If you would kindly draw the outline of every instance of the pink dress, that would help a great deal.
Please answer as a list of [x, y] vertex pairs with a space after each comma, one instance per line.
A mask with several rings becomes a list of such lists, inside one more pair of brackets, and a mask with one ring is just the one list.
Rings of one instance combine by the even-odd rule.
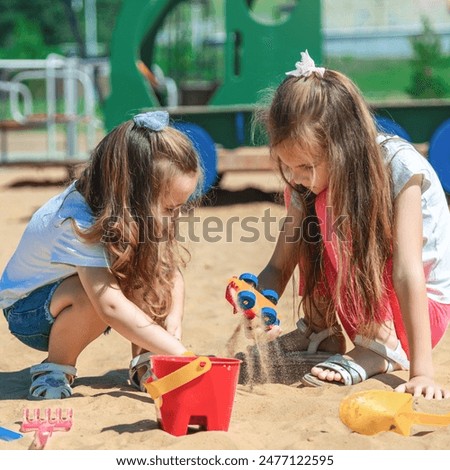
[[[330, 218], [329, 210], [327, 213], [327, 189], [317, 195], [315, 202], [315, 207], [324, 246], [323, 257], [323, 263], [325, 280], [332, 292], [334, 290], [337, 277], [337, 256], [333, 240], [337, 238], [333, 234], [333, 222]], [[407, 336], [401, 312], [395, 291], [393, 286], [392, 275], [392, 259], [390, 259], [386, 266], [384, 275], [386, 288], [386, 295], [382, 302], [383, 307], [382, 312], [379, 312], [378, 319], [380, 321], [392, 320], [394, 324], [397, 336], [400, 341], [403, 348], [409, 357], [409, 352]], [[432, 348], [436, 345], [445, 333], [450, 320], [450, 305], [440, 303], [432, 299], [428, 298], [428, 303], [432, 341]], [[354, 309], [345, 306], [345, 303], [337, 311], [342, 325], [349, 337], [353, 340], [357, 332], [353, 323], [349, 317], [349, 313]], [[285, 190], [285, 197], [286, 205], [289, 206], [291, 200], [290, 187]], [[299, 293], [302, 296], [303, 288], [303, 282], [300, 278]]]

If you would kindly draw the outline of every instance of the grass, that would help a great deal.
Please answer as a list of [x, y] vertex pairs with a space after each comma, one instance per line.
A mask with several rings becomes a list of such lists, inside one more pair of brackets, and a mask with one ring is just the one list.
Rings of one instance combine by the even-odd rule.
[[[332, 69], [338, 70], [347, 75], [357, 84], [367, 99], [380, 100], [388, 99], [411, 98], [406, 90], [410, 84], [412, 72], [412, 67], [409, 59], [358, 59], [346, 57], [338, 58], [332, 58], [325, 59], [325, 66]], [[441, 68], [435, 71], [436, 75], [440, 77], [447, 82], [450, 75], [450, 60], [446, 60]], [[444, 98], [450, 98], [450, 92], [449, 90]]]

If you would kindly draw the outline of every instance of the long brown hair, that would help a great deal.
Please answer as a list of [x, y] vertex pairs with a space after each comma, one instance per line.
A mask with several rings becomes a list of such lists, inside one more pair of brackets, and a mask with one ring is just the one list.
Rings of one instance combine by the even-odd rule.
[[[125, 295], [130, 299], [146, 306], [146, 311], [154, 321], [163, 324], [172, 303], [171, 292], [175, 270], [185, 264], [178, 248], [173, 225], [163, 216], [161, 202], [170, 187], [170, 182], [179, 175], [194, 174], [201, 175], [199, 159], [190, 141], [183, 133], [169, 126], [157, 132], [138, 126], [132, 121], [127, 121], [110, 132], [98, 145], [93, 152], [89, 164], [77, 182], [77, 188], [85, 198], [95, 217], [95, 222], [90, 229], [79, 234], [89, 243], [102, 243], [109, 257], [111, 269]], [[139, 291], [139, 299], [134, 298]]]
[[[374, 323], [379, 321], [385, 287], [383, 276], [387, 260], [392, 255], [392, 240], [393, 209], [390, 172], [384, 160], [382, 151], [376, 140], [377, 132], [373, 117], [359, 90], [350, 79], [336, 71], [326, 70], [322, 78], [314, 73], [308, 77], [287, 77], [275, 92], [270, 106], [263, 116], [269, 136], [271, 149], [287, 139], [297, 142], [304, 150], [319, 149], [329, 169], [327, 203], [335, 217], [344, 216], [335, 244], [338, 260], [338, 270], [335, 288], [327, 294], [334, 309], [345, 307], [344, 314], [349, 322], [360, 331], [372, 332]], [[314, 302], [317, 295], [317, 283], [325, 281], [323, 269], [323, 241], [312, 243], [302, 237], [299, 243], [300, 262], [299, 267], [304, 280], [305, 290], [302, 301]], [[317, 227], [311, 193], [305, 188], [292, 186], [303, 206], [303, 213], [311, 227], [305, 227], [302, 233], [310, 233], [311, 228]], [[280, 170], [286, 182], [291, 185], [289, 178], [283, 171], [282, 165], [278, 158]], [[330, 315], [329, 324], [334, 321]]]

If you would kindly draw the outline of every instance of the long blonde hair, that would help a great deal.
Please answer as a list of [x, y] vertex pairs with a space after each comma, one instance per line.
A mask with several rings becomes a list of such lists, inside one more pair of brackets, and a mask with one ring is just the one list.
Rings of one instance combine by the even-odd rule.
[[[336, 71], [326, 70], [322, 78], [314, 73], [308, 77], [287, 77], [275, 92], [270, 106], [263, 118], [269, 135], [271, 148], [288, 139], [298, 142], [303, 149], [320, 149], [328, 167], [329, 175], [327, 197], [334, 216], [344, 216], [335, 244], [338, 260], [338, 270], [335, 289], [327, 294], [334, 309], [345, 305], [347, 320], [357, 329], [372, 333], [374, 323], [379, 322], [385, 288], [384, 273], [387, 261], [392, 254], [393, 232], [393, 208], [390, 171], [384, 160], [382, 151], [376, 140], [377, 132], [373, 117], [356, 85], [347, 77]], [[324, 282], [323, 259], [323, 240], [312, 244], [302, 236], [299, 245], [300, 261], [299, 265], [305, 286], [303, 301], [314, 302], [319, 281]], [[303, 235], [318, 226], [311, 193], [305, 188], [292, 186], [278, 159], [281, 172], [285, 180], [297, 194], [302, 203], [305, 222], [311, 226], [303, 228]], [[334, 321], [330, 315], [329, 324]]]
[[125, 295], [133, 301], [139, 290], [140, 300], [147, 306], [146, 311], [154, 321], [163, 324], [172, 303], [171, 292], [175, 271], [185, 263], [178, 249], [173, 224], [166, 224], [161, 202], [170, 187], [170, 182], [179, 175], [194, 174], [202, 176], [198, 156], [190, 141], [183, 133], [169, 126], [157, 132], [138, 126], [132, 121], [127, 121], [110, 132], [96, 147], [86, 168], [77, 182], [77, 188], [87, 201], [95, 217], [95, 222], [90, 229], [79, 234], [89, 243], [102, 243], [110, 259], [111, 270]]

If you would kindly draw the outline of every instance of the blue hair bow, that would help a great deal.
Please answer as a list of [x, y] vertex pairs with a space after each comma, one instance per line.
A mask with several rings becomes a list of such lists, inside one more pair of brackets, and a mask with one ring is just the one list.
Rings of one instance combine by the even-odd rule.
[[157, 132], [165, 128], [169, 123], [169, 115], [167, 111], [155, 111], [151, 112], [148, 112], [135, 115], [133, 118], [134, 123], [139, 127], [143, 127]]

